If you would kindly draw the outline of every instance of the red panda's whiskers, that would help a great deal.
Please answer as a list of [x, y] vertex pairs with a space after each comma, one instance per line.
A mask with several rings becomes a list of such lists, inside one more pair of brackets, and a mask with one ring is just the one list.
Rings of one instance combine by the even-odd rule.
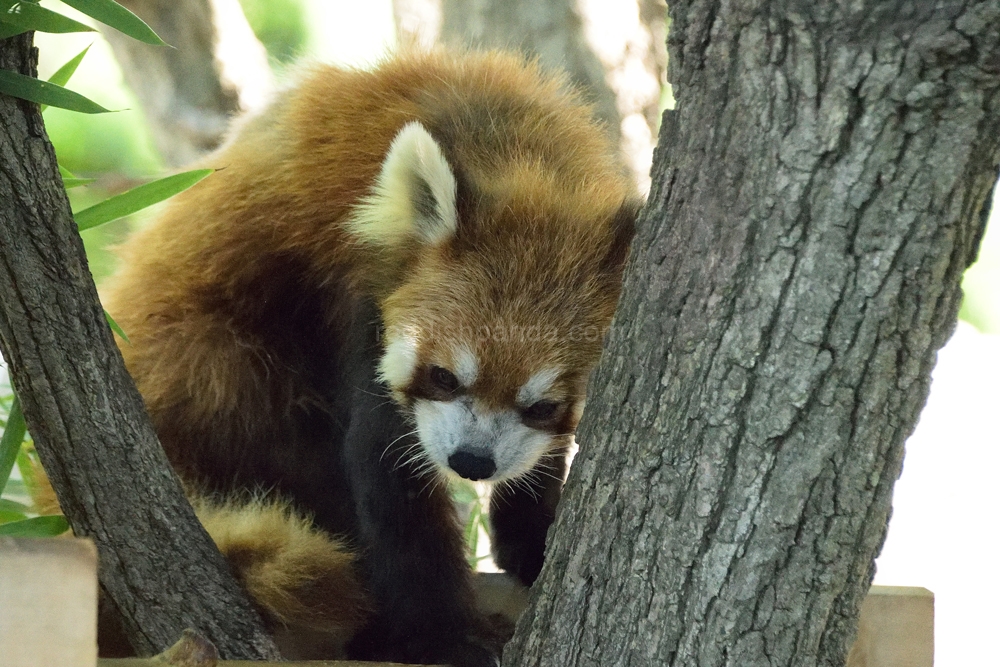
[[402, 450], [392, 467], [392, 471], [396, 471], [406, 466], [413, 468], [424, 467], [426, 460], [426, 456], [419, 444], [419, 442], [408, 446]]
[[540, 500], [541, 497], [535, 486], [534, 474], [536, 471], [532, 470], [522, 476], [516, 477], [510, 480], [513, 488], [520, 488], [526, 491], [536, 502]]
[[550, 479], [562, 482], [563, 478], [545, 469], [536, 468], [530, 471], [524, 476], [530, 478], [533, 483], [539, 483], [544, 479]]
[[497, 500], [509, 504], [509, 497], [514, 491], [513, 487], [507, 479], [496, 484], [491, 494], [491, 499], [496, 495]]
[[[383, 461], [386, 455], [395, 444], [404, 438], [417, 434], [417, 429], [414, 429], [397, 437], [387, 445], [380, 456], [379, 461]], [[414, 447], [419, 447], [420, 445], [419, 441], [418, 441], [407, 446], [404, 450], [404, 454]]]
[[418, 493], [418, 496], [422, 495], [430, 489], [434, 489], [446, 482], [443, 476], [439, 471], [436, 465], [424, 456], [421, 466], [416, 469], [415, 475], [426, 477], [427, 480]]

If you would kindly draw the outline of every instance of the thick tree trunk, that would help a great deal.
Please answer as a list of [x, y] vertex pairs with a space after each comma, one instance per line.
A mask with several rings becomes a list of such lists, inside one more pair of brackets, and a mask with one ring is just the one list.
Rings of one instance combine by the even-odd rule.
[[[0, 344], [36, 446], [75, 534], [93, 538], [98, 547], [102, 588], [123, 619], [130, 641], [140, 653], [156, 653], [173, 644], [185, 627], [194, 627], [214, 642], [225, 657], [277, 657], [259, 616], [229, 573], [228, 566], [196, 520], [166, 459], [107, 326], [37, 105], [0, 95]], [[29, 34], [0, 41], [0, 67], [35, 76], [35, 55]]]
[[623, 294], [578, 436], [580, 446], [532, 601], [504, 655], [504, 665], [699, 665], [843, 665], [885, 529], [905, 442], [923, 405], [936, 352], [952, 332], [960, 299], [959, 277], [975, 256], [1000, 158], [1000, 2], [967, 0], [800, 3], [771, 0], [679, 0], [671, 3], [670, 72], [678, 104], [661, 131], [649, 204], [640, 220]]
[[112, 48], [129, 86], [139, 98], [159, 151], [169, 166], [180, 166], [190, 163], [219, 145], [232, 117], [241, 112], [261, 108], [273, 89], [273, 80], [265, 50], [254, 35], [237, 0], [120, 0], [122, 4], [147, 22], [172, 48], [143, 44], [111, 28], [103, 27], [102, 31]]

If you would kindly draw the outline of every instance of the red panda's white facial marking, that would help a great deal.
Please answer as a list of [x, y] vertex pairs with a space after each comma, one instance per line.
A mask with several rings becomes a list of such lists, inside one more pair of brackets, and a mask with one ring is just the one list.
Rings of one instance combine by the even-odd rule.
[[440, 470], [453, 472], [469, 479], [496, 482], [515, 478], [528, 472], [543, 454], [551, 449], [555, 438], [561, 435], [556, 427], [565, 415], [566, 398], [553, 393], [553, 386], [560, 374], [559, 368], [549, 367], [535, 373], [520, 388], [512, 388], [510, 395], [517, 400], [505, 406], [491, 405], [477, 395], [475, 358], [468, 347], [461, 346], [453, 354], [452, 370], [436, 365], [416, 370], [414, 383], [406, 389], [414, 398], [411, 405], [423, 452]]
[[421, 444], [426, 456], [441, 470], [454, 472], [469, 479], [496, 482], [514, 478], [527, 473], [551, 446], [553, 435], [524, 424], [521, 415], [515, 410], [492, 411], [483, 409], [470, 395], [464, 395], [449, 401], [418, 399], [413, 403], [414, 415]]
[[379, 373], [382, 379], [395, 394], [411, 382], [417, 362], [417, 350], [418, 340], [416, 331], [400, 331], [388, 333], [385, 350], [379, 366]]
[[526, 383], [519, 388], [517, 396], [517, 404], [523, 408], [527, 408], [544, 398], [546, 393], [560, 376], [561, 370], [555, 367], [550, 367], [541, 370], [532, 375]]
[[476, 396], [479, 362], [469, 345], [457, 345], [447, 349], [436, 364], [419, 361], [420, 344], [418, 332], [394, 329], [387, 336], [386, 350], [380, 365], [381, 375], [399, 402], [409, 406], [415, 422], [423, 454], [440, 470], [455, 473], [470, 479], [496, 482], [515, 478], [528, 472], [543, 454], [551, 449], [555, 438], [559, 436], [557, 425], [564, 417], [569, 402], [554, 387], [562, 371], [551, 365], [535, 372], [519, 387], [510, 388], [511, 402], [503, 406], [492, 405]]
[[453, 354], [455, 362], [453, 372], [463, 387], [471, 387], [476, 381], [478, 374], [479, 363], [475, 355], [469, 347], [465, 346], [460, 346]]

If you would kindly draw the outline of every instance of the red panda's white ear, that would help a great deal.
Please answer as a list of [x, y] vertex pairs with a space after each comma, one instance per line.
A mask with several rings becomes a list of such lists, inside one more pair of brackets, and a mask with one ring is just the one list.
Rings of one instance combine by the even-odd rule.
[[382, 246], [392, 247], [415, 241], [428, 244], [435, 244], [452, 237], [457, 229], [456, 178], [439, 145], [419, 122], [411, 122], [404, 126], [395, 137], [386, 155], [371, 193], [357, 205], [347, 222], [349, 230], [360, 240]]

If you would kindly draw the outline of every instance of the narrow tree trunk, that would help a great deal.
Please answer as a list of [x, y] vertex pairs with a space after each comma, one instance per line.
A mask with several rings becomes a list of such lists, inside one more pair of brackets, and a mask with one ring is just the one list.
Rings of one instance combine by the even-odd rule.
[[678, 105], [661, 130], [649, 204], [640, 221], [622, 297], [578, 436], [580, 444], [532, 602], [503, 658], [506, 666], [717, 665], [843, 665], [884, 534], [903, 449], [925, 399], [935, 355], [953, 329], [960, 298], [959, 278], [975, 256], [1000, 158], [1000, 2], [971, 0], [792, 3], [781, 0], [679, 0], [671, 3], [670, 72]]
[[237, 0], [120, 0], [122, 4], [147, 22], [170, 47], [152, 46], [137, 41], [111, 28], [102, 27], [102, 32], [112, 48], [128, 84], [140, 101], [159, 151], [169, 166], [183, 166], [219, 146], [232, 117], [241, 112], [261, 108], [274, 87], [265, 49], [255, 37]]
[[[198, 522], [168, 464], [105, 320], [37, 105], [0, 95], [0, 344], [36, 446], [74, 532], [97, 542], [102, 589], [121, 616], [131, 643], [141, 653], [156, 653], [172, 645], [185, 627], [194, 627], [216, 644], [224, 657], [275, 658], [277, 653], [259, 617], [229, 573], [227, 565]], [[0, 41], [0, 67], [35, 76], [35, 53], [30, 34]]]

